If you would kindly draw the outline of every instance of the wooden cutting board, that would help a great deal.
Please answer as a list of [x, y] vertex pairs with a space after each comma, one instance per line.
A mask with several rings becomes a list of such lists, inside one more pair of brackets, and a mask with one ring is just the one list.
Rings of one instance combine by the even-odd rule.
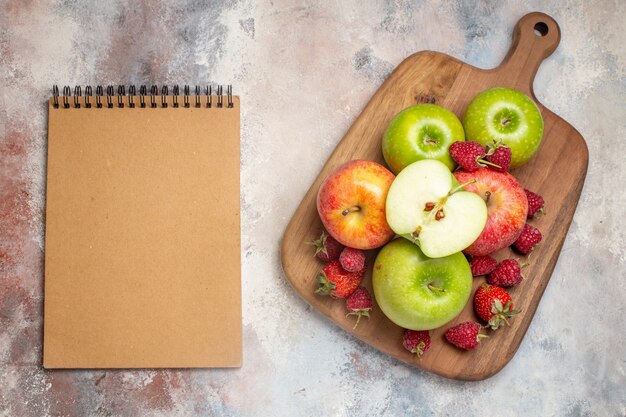
[[[282, 244], [282, 265], [288, 279], [299, 295], [349, 333], [399, 360], [446, 377], [465, 380], [481, 380], [494, 374], [504, 367], [514, 355], [529, 326], [557, 260], [581, 192], [588, 164], [588, 151], [583, 137], [569, 124], [540, 103], [533, 94], [533, 81], [540, 63], [555, 50], [560, 40], [560, 27], [550, 16], [540, 13], [530, 13], [522, 18], [515, 27], [511, 49], [501, 64], [496, 69], [482, 70], [441, 53], [425, 51], [410, 56], [400, 64], [378, 90], [336, 148], [298, 207], [285, 232]], [[445, 329], [467, 320], [477, 320], [472, 307], [471, 298], [463, 312], [452, 323], [431, 332], [431, 347], [421, 360], [404, 350], [401, 344], [403, 330], [385, 317], [375, 303], [370, 320], [363, 319], [357, 329], [353, 331], [354, 317], [346, 318], [345, 301], [316, 295], [316, 276], [324, 265], [313, 256], [313, 248], [305, 243], [318, 237], [323, 228], [316, 209], [316, 196], [321, 183], [337, 167], [350, 160], [363, 159], [384, 163], [381, 151], [381, 139], [390, 120], [402, 109], [420, 102], [432, 102], [448, 108], [461, 118], [467, 105], [479, 92], [495, 86], [512, 87], [532, 97], [540, 108], [545, 123], [544, 138], [540, 149], [530, 162], [512, 172], [525, 187], [541, 194], [546, 200], [547, 215], [531, 221], [544, 234], [544, 240], [528, 258], [531, 265], [524, 269], [525, 281], [510, 291], [516, 307], [524, 311], [512, 319], [512, 326], [494, 332], [474, 351], [461, 351], [446, 342], [443, 336]], [[371, 291], [371, 267], [377, 251], [369, 251], [368, 258], [369, 269], [363, 284]], [[509, 257], [523, 258], [507, 248], [495, 254], [499, 260]], [[484, 278], [474, 278], [474, 290], [483, 282]]]

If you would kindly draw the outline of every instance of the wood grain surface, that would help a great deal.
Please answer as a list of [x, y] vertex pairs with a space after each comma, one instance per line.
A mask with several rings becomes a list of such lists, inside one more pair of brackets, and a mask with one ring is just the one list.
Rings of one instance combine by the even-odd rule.
[[[406, 58], [380, 87], [331, 155], [294, 214], [284, 234], [282, 245], [282, 265], [287, 278], [299, 295], [346, 331], [384, 352], [411, 365], [451, 378], [466, 380], [480, 380], [495, 374], [506, 365], [516, 352], [529, 326], [556, 263], [580, 196], [588, 164], [588, 151], [583, 137], [569, 124], [540, 103], [533, 93], [533, 81], [540, 63], [555, 50], [560, 41], [560, 28], [551, 17], [541, 13], [532, 13], [523, 17], [514, 28], [511, 50], [496, 69], [481, 70], [444, 54], [428, 51], [419, 52]], [[471, 301], [457, 318], [442, 328], [431, 331], [432, 346], [421, 360], [403, 349], [401, 342], [403, 330], [385, 317], [375, 303], [370, 320], [364, 319], [353, 331], [354, 317], [346, 317], [345, 302], [314, 294], [317, 284], [315, 277], [324, 265], [313, 256], [312, 247], [304, 243], [318, 237], [323, 228], [316, 209], [316, 196], [321, 182], [338, 166], [352, 159], [368, 159], [384, 164], [381, 149], [381, 139], [390, 120], [401, 110], [419, 102], [433, 102], [449, 109], [461, 118], [468, 103], [478, 92], [498, 86], [515, 88], [532, 97], [540, 108], [545, 123], [544, 138], [540, 149], [530, 162], [512, 172], [525, 187], [544, 195], [547, 214], [531, 221], [544, 234], [544, 240], [527, 259], [531, 265], [524, 269], [525, 281], [509, 291], [517, 307], [524, 312], [511, 320], [511, 326], [492, 333], [475, 351], [461, 351], [446, 342], [443, 336], [446, 329], [459, 322], [476, 319]], [[371, 267], [377, 251], [369, 251], [369, 268], [363, 283], [371, 292]], [[509, 257], [522, 258], [508, 248], [495, 254], [498, 260]], [[474, 289], [484, 282], [484, 278], [474, 278]]]

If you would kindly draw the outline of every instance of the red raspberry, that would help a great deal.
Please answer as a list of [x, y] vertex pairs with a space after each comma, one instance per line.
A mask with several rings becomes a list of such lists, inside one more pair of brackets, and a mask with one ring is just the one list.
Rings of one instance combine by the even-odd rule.
[[470, 265], [472, 273], [474, 277], [486, 275], [490, 273], [495, 269], [498, 263], [493, 257], [486, 255], [484, 256], [475, 256], [471, 258]]
[[496, 171], [501, 172], [508, 172], [511, 162], [512, 154], [511, 149], [507, 146], [500, 143], [493, 144], [495, 145], [490, 145], [490, 149], [487, 154], [485, 158], [489, 163], [489, 168]]
[[447, 330], [445, 334], [445, 337], [449, 342], [458, 347], [465, 350], [469, 350], [473, 349], [479, 345], [482, 338], [489, 337], [480, 333], [482, 326], [475, 322], [469, 321], [457, 325]]
[[354, 272], [362, 270], [365, 264], [365, 253], [361, 250], [347, 247], [344, 248], [339, 257], [339, 260], [342, 266], [345, 270], [350, 272]]
[[464, 170], [470, 172], [477, 171], [484, 161], [482, 159], [485, 155], [485, 148], [480, 143], [471, 141], [467, 142], [462, 141], [452, 142], [449, 148], [450, 155], [459, 166]]
[[545, 214], [544, 207], [544, 199], [538, 194], [528, 190], [524, 188], [528, 201], [528, 218], [536, 217], [541, 214]]
[[542, 235], [540, 231], [536, 228], [526, 223], [520, 235], [517, 240], [513, 244], [514, 248], [523, 254], [528, 254], [533, 251], [534, 247], [542, 240]]
[[520, 269], [527, 265], [520, 266], [517, 260], [513, 259], [506, 259], [499, 263], [493, 272], [488, 276], [487, 280], [490, 284], [508, 287], [517, 285], [522, 282], [523, 278]]
[[407, 329], [404, 333], [402, 343], [404, 348], [410, 352], [416, 354], [421, 359], [422, 355], [429, 349], [431, 342], [429, 331], [416, 331]]
[[353, 328], [356, 328], [362, 316], [369, 318], [370, 316], [369, 314], [372, 309], [372, 301], [370, 295], [368, 291], [365, 287], [359, 286], [346, 300], [346, 307], [348, 311], [348, 315], [356, 315], [357, 319], [355, 324]]

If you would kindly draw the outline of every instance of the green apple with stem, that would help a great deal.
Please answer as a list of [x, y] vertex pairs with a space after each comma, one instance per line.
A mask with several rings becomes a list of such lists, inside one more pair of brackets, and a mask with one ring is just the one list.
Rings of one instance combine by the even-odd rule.
[[481, 92], [467, 106], [463, 119], [463, 125], [467, 140], [479, 142], [484, 145], [492, 144], [497, 141], [501, 141], [510, 148], [512, 153], [511, 168], [519, 167], [531, 159], [538, 149], [543, 137], [544, 125], [540, 110], [532, 99], [519, 91], [509, 88], [497, 87]]
[[459, 184], [446, 165], [436, 160], [422, 160], [413, 163], [400, 172], [392, 183], [387, 196], [386, 205], [386, 221], [394, 232], [418, 245], [426, 256], [433, 258], [444, 257], [461, 251], [468, 247], [479, 237], [487, 221], [488, 211], [484, 200], [477, 194], [464, 190], [464, 186], [475, 182], [470, 177], [465, 184]]
[[464, 141], [465, 136], [462, 124], [455, 114], [441, 106], [433, 104], [419, 104], [404, 109], [393, 118], [384, 134], [382, 145], [382, 150], [385, 161], [392, 171], [397, 174], [408, 165], [419, 160], [428, 159], [436, 159], [442, 162], [452, 171], [457, 165], [449, 154], [448, 148], [454, 141]]
[[453, 319], [462, 311], [468, 300], [472, 289], [472, 274], [468, 261], [462, 253], [456, 253], [452, 255], [435, 259], [427, 257], [418, 247], [405, 239], [395, 239], [382, 248], [375, 260], [372, 279], [374, 295], [381, 310], [393, 322], [401, 327], [413, 330], [430, 330], [441, 326]]

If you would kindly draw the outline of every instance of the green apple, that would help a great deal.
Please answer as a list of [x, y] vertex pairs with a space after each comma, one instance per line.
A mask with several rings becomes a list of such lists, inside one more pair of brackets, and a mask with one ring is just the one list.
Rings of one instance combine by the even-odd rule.
[[459, 253], [436, 259], [429, 258], [415, 245], [404, 239], [395, 239], [381, 249], [375, 261], [372, 280], [375, 298], [383, 313], [392, 321], [401, 327], [413, 330], [430, 330], [441, 326], [453, 319], [462, 311], [468, 300], [472, 289], [472, 273], [467, 260], [463, 254]]
[[464, 141], [465, 137], [462, 124], [454, 113], [440, 106], [432, 104], [419, 104], [407, 108], [396, 115], [389, 125], [384, 135], [382, 143], [382, 150], [385, 161], [392, 171], [397, 174], [408, 165], [419, 160], [428, 159], [436, 159], [442, 162], [452, 171], [456, 165], [448, 151], [450, 144], [456, 141]]
[[498, 87], [484, 91], [476, 96], [467, 107], [463, 119], [466, 139], [486, 145], [495, 141], [501, 141], [511, 149], [512, 153], [511, 168], [519, 167], [525, 163], [535, 154], [539, 147], [543, 136], [544, 125], [540, 110], [532, 99], [519, 91], [509, 88]]
[[[418, 245], [426, 256], [433, 258], [444, 257], [462, 251], [473, 243], [480, 235], [487, 221], [488, 211], [484, 199], [476, 194], [465, 190], [458, 183], [445, 164], [436, 160], [422, 160], [413, 163], [400, 172], [392, 183], [387, 196], [386, 205], [386, 221], [394, 232]], [[469, 179], [468, 184], [475, 181]]]

